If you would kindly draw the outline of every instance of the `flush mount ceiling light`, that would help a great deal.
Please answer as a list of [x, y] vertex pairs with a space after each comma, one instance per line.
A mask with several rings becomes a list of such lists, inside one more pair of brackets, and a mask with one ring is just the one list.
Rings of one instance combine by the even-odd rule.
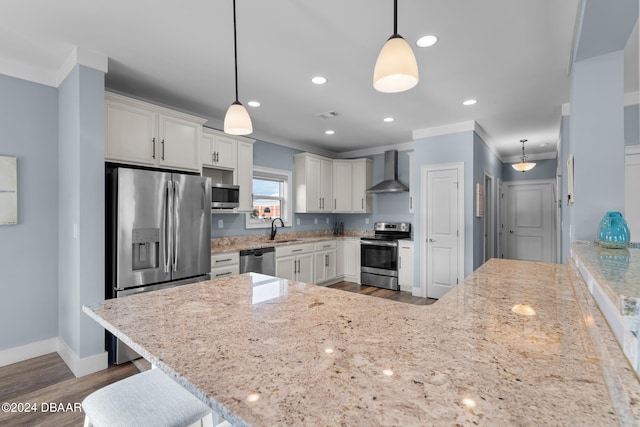
[[394, 121], [395, 119], [392, 117], [387, 117], [383, 119], [383, 121], [389, 123]]
[[373, 85], [376, 90], [386, 93], [395, 93], [408, 90], [416, 86], [419, 80], [417, 62], [413, 52], [410, 46], [403, 37], [398, 34], [397, 29], [397, 0], [394, 0], [394, 30], [393, 34], [385, 43], [380, 52], [375, 65], [373, 81]]
[[246, 104], [248, 104], [248, 106], [253, 107], [259, 107], [261, 105], [260, 102], [256, 101], [250, 101]]
[[313, 83], [317, 85], [321, 85], [327, 83], [327, 78], [326, 78], [322, 76], [316, 76], [311, 79], [312, 83]]
[[325, 133], [327, 135], [334, 135], [335, 133], [335, 131], [333, 130], [326, 130]]
[[419, 47], [430, 47], [434, 45], [438, 42], [438, 37], [433, 35], [426, 35], [421, 37], [416, 41], [416, 45]]
[[251, 119], [245, 107], [238, 101], [238, 82], [237, 49], [236, 22], [236, 2], [233, 0], [233, 16], [234, 38], [234, 53], [235, 75], [235, 100], [228, 109], [224, 121], [224, 132], [233, 135], [244, 135], [251, 134], [253, 130], [252, 127]]
[[468, 99], [464, 101], [463, 100], [463, 105], [468, 106], [474, 105], [477, 104], [478, 101], [475, 99]]
[[523, 173], [532, 169], [536, 166], [536, 162], [528, 162], [525, 154], [525, 150], [524, 145], [527, 140], [523, 139], [519, 141], [522, 142], [522, 154], [520, 163], [512, 164], [512, 167], [516, 170], [523, 172]]

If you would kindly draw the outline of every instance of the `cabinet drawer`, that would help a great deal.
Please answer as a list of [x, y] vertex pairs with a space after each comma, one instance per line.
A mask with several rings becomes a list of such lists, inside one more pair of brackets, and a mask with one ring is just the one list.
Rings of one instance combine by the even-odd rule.
[[211, 269], [211, 279], [221, 278], [222, 277], [226, 277], [239, 274], [239, 264], [233, 265], [214, 268]]
[[310, 253], [314, 251], [314, 243], [309, 243], [307, 244], [290, 245], [284, 246], [280, 246], [275, 248], [275, 254], [276, 258], [280, 257], [296, 255], [307, 253]]
[[220, 253], [211, 255], [211, 268], [212, 270], [219, 267], [234, 265], [239, 265], [239, 252], [228, 252], [226, 253]]
[[314, 251], [322, 251], [327, 250], [336, 249], [336, 241], [334, 240], [330, 240], [328, 241], [316, 242], [314, 245]]

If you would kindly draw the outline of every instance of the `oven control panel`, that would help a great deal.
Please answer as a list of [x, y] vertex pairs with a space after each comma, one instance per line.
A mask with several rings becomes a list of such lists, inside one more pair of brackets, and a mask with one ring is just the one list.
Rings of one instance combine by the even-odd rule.
[[374, 225], [374, 231], [396, 231], [403, 232], [407, 233], [411, 231], [411, 223], [407, 223], [401, 222], [402, 223], [382, 222], [376, 222]]

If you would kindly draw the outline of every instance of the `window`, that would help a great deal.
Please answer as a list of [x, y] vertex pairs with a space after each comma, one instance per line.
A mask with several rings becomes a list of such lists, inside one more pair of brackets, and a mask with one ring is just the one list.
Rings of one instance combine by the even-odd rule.
[[286, 171], [255, 166], [253, 173], [253, 191], [252, 200], [253, 211], [246, 215], [245, 228], [270, 228], [272, 223], [273, 219], [281, 217], [287, 227], [291, 227], [292, 213], [292, 186], [291, 171]]

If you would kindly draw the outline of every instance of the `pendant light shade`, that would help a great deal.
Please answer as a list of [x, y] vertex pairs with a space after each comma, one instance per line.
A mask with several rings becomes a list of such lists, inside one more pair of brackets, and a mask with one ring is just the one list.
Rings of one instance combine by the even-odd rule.
[[524, 143], [528, 140], [524, 139], [519, 141], [522, 142], [522, 155], [520, 163], [512, 164], [513, 169], [523, 172], [523, 173], [532, 169], [536, 166], [536, 162], [528, 162], [525, 154]]
[[386, 93], [393, 93], [405, 91], [414, 87], [418, 83], [419, 79], [417, 62], [414, 54], [410, 46], [403, 37], [397, 33], [397, 0], [394, 0], [394, 34], [387, 40], [379, 54], [375, 65], [373, 81], [373, 85], [376, 90]]
[[251, 119], [245, 107], [239, 102], [238, 97], [237, 46], [236, 23], [236, 7], [235, 0], [233, 0], [233, 16], [234, 38], [234, 54], [235, 76], [235, 100], [228, 109], [224, 121], [224, 132], [233, 135], [244, 135], [251, 134], [253, 130], [252, 126]]
[[228, 108], [224, 121], [224, 132], [233, 135], [247, 135], [252, 133], [253, 129], [251, 119], [245, 107], [240, 102], [236, 101]]

